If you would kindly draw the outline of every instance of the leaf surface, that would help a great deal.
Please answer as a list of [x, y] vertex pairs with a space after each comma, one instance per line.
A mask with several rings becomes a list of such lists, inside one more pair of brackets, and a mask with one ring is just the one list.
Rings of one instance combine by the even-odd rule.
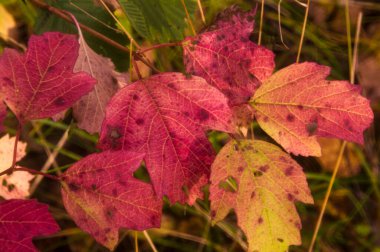
[[7, 113], [6, 105], [1, 101], [0, 102], [0, 131], [1, 133], [4, 129], [4, 125], [3, 124], [6, 117]]
[[33, 245], [32, 240], [34, 237], [54, 234], [59, 231], [59, 228], [55, 221], [48, 210], [48, 205], [40, 203], [35, 200], [7, 200], [0, 203], [0, 233], [1, 251], [27, 251], [29, 252], [38, 251]]
[[111, 250], [116, 246], [119, 237], [118, 232], [119, 228], [126, 228], [136, 230], [142, 230], [160, 226], [161, 208], [161, 200], [156, 197], [152, 186], [133, 177], [133, 173], [139, 166], [143, 158], [143, 154], [121, 151], [111, 152], [107, 151], [97, 154], [92, 154], [82, 159], [71, 167], [63, 174], [62, 193], [63, 202], [66, 209], [70, 215], [79, 227], [92, 235], [96, 241], [105, 246]]
[[249, 40], [254, 24], [255, 9], [249, 12], [242, 12], [236, 5], [227, 9], [223, 12], [218, 17], [214, 25], [204, 32], [194, 37], [188, 37], [183, 43], [185, 68], [188, 73], [203, 77], [212, 85], [216, 87], [228, 97], [230, 105], [239, 105], [247, 102], [264, 79], [271, 75], [274, 67], [274, 54], [269, 50], [255, 44]]
[[257, 90], [251, 101], [257, 121], [263, 130], [284, 147], [284, 149], [296, 155], [312, 156], [320, 156], [321, 150], [316, 137], [331, 137], [338, 138], [363, 144], [362, 132], [369, 126], [373, 119], [373, 114], [368, 100], [360, 95], [360, 88], [345, 81], [330, 81], [326, 79], [330, 72], [330, 68], [313, 63], [306, 62], [298, 64], [293, 64], [277, 72], [263, 82], [262, 86]]
[[99, 146], [103, 149], [122, 150], [128, 150], [146, 153], [145, 162], [155, 190], [159, 197], [167, 195], [172, 203], [177, 202], [185, 202], [188, 197], [184, 190], [193, 191], [199, 191], [194, 186], [200, 187], [203, 183], [197, 183], [201, 179], [208, 180], [210, 166], [214, 158], [214, 152], [204, 132], [205, 130], [212, 129], [230, 132], [234, 129], [230, 126], [231, 118], [231, 112], [228, 106], [225, 96], [213, 87], [207, 84], [205, 80], [199, 77], [189, 77], [179, 73], [163, 73], [131, 84], [120, 90], [111, 100], [107, 107], [105, 121], [103, 122]]
[[[233, 207], [238, 217], [238, 224], [245, 233], [249, 244], [249, 251], [269, 252], [274, 251], [287, 251], [289, 245], [296, 245], [301, 243], [300, 233], [301, 223], [294, 202], [299, 201], [306, 203], [313, 203], [303, 170], [289, 155], [273, 144], [258, 140], [243, 140], [239, 142], [232, 141], [225, 145], [218, 154], [212, 166], [210, 191], [211, 213], [215, 222], [222, 220]], [[226, 182], [235, 190], [226, 190]], [[232, 177], [236, 185], [230, 182]]]
[[[21, 199], [25, 198], [29, 196], [30, 181], [35, 177], [28, 172], [22, 171], [17, 171], [9, 175], [7, 174], [0, 176], [0, 196], [6, 199]], [[15, 140], [15, 137], [11, 137], [8, 135], [4, 135], [0, 140], [0, 172], [1, 172], [7, 169], [12, 165]], [[17, 146], [16, 155], [16, 161], [21, 160], [25, 156], [26, 152], [26, 143], [19, 141]]]
[[6, 48], [0, 59], [0, 92], [5, 102], [8, 106], [15, 114], [21, 123], [29, 120], [50, 117], [68, 108], [81, 97], [90, 91], [97, 81], [85, 73], [81, 72], [77, 73], [73, 73], [74, 65], [78, 56], [78, 51], [79, 45], [75, 36], [56, 32], [52, 32], [39, 36], [31, 36], [26, 54], [22, 54], [13, 49]]
[[74, 71], [82, 71], [86, 72], [98, 80], [92, 91], [83, 97], [73, 105], [73, 113], [78, 122], [78, 127], [82, 128], [90, 133], [95, 133], [100, 132], [102, 122], [105, 115], [105, 108], [108, 102], [118, 89], [118, 86], [116, 74], [113, 63], [108, 59], [94, 52], [86, 43], [82, 37], [80, 43], [79, 56], [74, 67]]

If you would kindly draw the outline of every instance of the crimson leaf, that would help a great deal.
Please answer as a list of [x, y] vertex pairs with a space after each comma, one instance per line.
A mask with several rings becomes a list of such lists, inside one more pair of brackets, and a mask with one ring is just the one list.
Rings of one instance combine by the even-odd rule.
[[79, 45], [75, 36], [54, 32], [50, 32], [39, 36], [31, 36], [26, 54], [22, 54], [13, 49], [6, 48], [0, 59], [0, 94], [8, 106], [22, 123], [29, 120], [50, 117], [68, 108], [81, 97], [91, 91], [97, 81], [84, 72], [73, 73], [73, 69], [78, 56]]
[[52, 216], [48, 211], [48, 206], [44, 204], [40, 203], [35, 200], [7, 200], [0, 203], [0, 235], [1, 251], [37, 251], [32, 242], [33, 237], [53, 234], [59, 231], [59, 228]]
[[82, 159], [66, 171], [63, 176], [62, 191], [63, 202], [66, 209], [79, 227], [88, 232], [101, 244], [112, 250], [116, 246], [118, 239], [118, 232], [119, 228], [125, 228], [139, 230], [160, 226], [161, 208], [161, 201], [156, 196], [153, 190], [152, 186], [133, 177], [133, 172], [137, 169], [143, 158], [143, 154], [121, 151], [111, 152], [107, 151], [97, 154], [92, 154]]
[[221, 13], [214, 25], [204, 32], [194, 37], [189, 37], [183, 42], [185, 67], [187, 72], [205, 78], [212, 85], [216, 87], [221, 91], [229, 98], [229, 102], [232, 106], [246, 103], [263, 80], [270, 76], [274, 67], [274, 54], [269, 50], [257, 45], [250, 41], [250, 35], [253, 29], [255, 10], [248, 12], [243, 12], [236, 6], [232, 6]]
[[198, 183], [200, 179], [206, 182], [208, 178], [211, 164], [214, 158], [214, 153], [203, 130], [214, 129], [230, 132], [234, 130], [230, 126], [231, 113], [224, 95], [214, 88], [206, 83], [204, 79], [195, 76], [191, 77], [178, 73], [165, 73], [153, 76], [148, 79], [138, 81], [123, 88], [112, 98], [106, 109], [106, 117], [103, 123], [100, 138], [100, 144], [101, 149], [128, 150], [146, 153], [145, 162], [155, 190], [159, 197], [167, 195], [171, 202], [186, 202], [187, 196], [185, 190], [189, 190], [190, 198], [194, 198], [191, 192], [200, 191], [193, 186], [200, 187], [205, 183]]

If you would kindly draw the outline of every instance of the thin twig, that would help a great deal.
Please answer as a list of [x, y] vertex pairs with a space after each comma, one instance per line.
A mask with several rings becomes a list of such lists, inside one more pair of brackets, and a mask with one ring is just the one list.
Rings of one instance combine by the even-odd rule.
[[305, 34], [306, 26], [308, 18], [308, 16], [310, 5], [310, 0], [307, 0], [307, 3], [304, 18], [303, 25], [302, 29], [301, 36], [299, 44], [297, 56], [296, 63], [299, 63], [301, 52]]
[[103, 0], [100, 0], [101, 3], [106, 10], [119, 25], [122, 30], [127, 36], [131, 42], [135, 45], [135, 47], [139, 49], [140, 48], [139, 44], [135, 41], [131, 34], [127, 31], [121, 23], [115, 16], [109, 8], [104, 2]]
[[185, 11], [186, 16], [187, 18], [188, 24], [189, 24], [191, 29], [193, 33], [193, 35], [196, 35], [196, 32], [190, 16], [186, 5], [184, 0], [181, 0], [181, 2]]
[[203, 23], [206, 24], [206, 20], [204, 14], [201, 2], [201, 0], [197, 0], [198, 7], [200, 11], [201, 17]]
[[137, 231], [134, 231], [134, 238], [135, 248], [135, 252], [139, 252], [138, 241], [138, 235]]
[[261, 45], [262, 35], [263, 20], [264, 14], [264, 7], [265, 1], [263, 0], [261, 2], [261, 6], [260, 21], [259, 32], [258, 45]]
[[154, 252], [158, 252], [158, 251], [150, 237], [146, 230], [144, 230], [143, 233], [151, 248]]
[[284, 48], [289, 49], [287, 45], [285, 43], [283, 39], [282, 31], [281, 18], [281, 6], [282, 0], [280, 0], [278, 3], [278, 21], [279, 29], [280, 37], [282, 44], [286, 47]]
[[358, 56], [358, 47], [360, 36], [360, 34], [362, 22], [363, 13], [361, 11], [358, 16], [357, 23], [355, 38], [354, 50], [353, 54], [353, 58], [352, 67], [350, 73], [350, 82], [354, 84], [354, 80]]
[[[41, 172], [46, 172], [55, 161], [56, 158], [60, 151], [66, 143], [68, 138], [68, 133], [70, 129], [70, 126], [69, 126], [64, 133], [56, 145], [56, 147], [52, 153], [48, 158], [43, 166], [41, 170]], [[33, 182], [29, 191], [32, 195], [37, 188], [43, 177], [41, 176], [37, 176]]]
[[329, 197], [331, 193], [332, 187], [334, 183], [335, 179], [341, 163], [343, 155], [347, 143], [348, 142], [344, 141], [341, 146], [338, 158], [334, 168], [334, 170], [328, 186], [328, 187], [322, 206], [314, 231], [311, 243], [309, 247], [309, 252], [312, 252], [317, 236], [326, 208]]
[[349, 2], [350, 1], [346, 0], [345, 9], [346, 28], [347, 36], [348, 57], [349, 67], [351, 73], [352, 67], [352, 49], [351, 32], [350, 16], [349, 11]]
[[176, 46], [180, 46], [183, 44], [180, 42], [173, 42], [171, 43], [167, 43], [157, 44], [150, 47], [148, 47], [138, 51], [140, 53], [144, 53], [148, 51], [160, 48], [167, 47]]

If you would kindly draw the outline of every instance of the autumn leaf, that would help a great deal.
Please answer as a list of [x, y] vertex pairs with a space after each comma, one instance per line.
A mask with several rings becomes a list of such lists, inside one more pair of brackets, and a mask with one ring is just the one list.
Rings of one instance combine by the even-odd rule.
[[136, 230], [143, 230], [154, 227], [159, 227], [161, 214], [162, 200], [157, 198], [151, 185], [134, 178], [133, 173], [139, 166], [144, 155], [130, 152], [121, 151], [111, 152], [108, 151], [97, 154], [92, 154], [82, 159], [66, 171], [63, 175], [62, 190], [61, 190], [64, 205], [69, 214], [80, 228], [89, 233], [94, 237], [96, 241], [113, 251], [118, 241], [118, 232], [119, 228], [126, 228]]
[[86, 72], [98, 80], [92, 91], [83, 97], [73, 105], [73, 114], [78, 122], [78, 127], [82, 128], [90, 133], [95, 133], [100, 132], [102, 122], [105, 115], [105, 108], [108, 102], [118, 89], [118, 85], [114, 66], [111, 60], [95, 53], [82, 38], [80, 41], [79, 55], [73, 71], [82, 71]]
[[216, 87], [229, 98], [229, 104], [233, 106], [242, 104], [248, 101], [263, 80], [270, 76], [274, 68], [274, 54], [269, 50], [257, 45], [249, 40], [250, 36], [253, 30], [255, 10], [247, 12], [243, 12], [236, 6], [232, 6], [219, 15], [214, 25], [204, 32], [194, 37], [190, 37], [184, 40], [183, 47], [185, 68], [188, 73], [203, 77], [212, 85]]
[[242, 140], [238, 141], [231, 141], [222, 148], [212, 166], [210, 191], [211, 211], [214, 222], [221, 221], [233, 207], [237, 215], [239, 227], [245, 232], [249, 245], [249, 251], [271, 252], [276, 251], [287, 251], [289, 245], [296, 245], [301, 243], [300, 232], [301, 222], [296, 210], [295, 201], [300, 201], [306, 203], [314, 203], [301, 167], [287, 154], [275, 145], [259, 140]]
[[[24, 171], [17, 171], [9, 175], [7, 174], [0, 176], [0, 196], [6, 199], [23, 199], [29, 196], [30, 181], [35, 177], [28, 172]], [[4, 171], [10, 167], [11, 167], [13, 159], [13, 154], [15, 141], [15, 137], [11, 137], [8, 135], [4, 135], [0, 140], [0, 172]], [[25, 156], [26, 152], [26, 143], [19, 141], [17, 145], [16, 156], [16, 161], [21, 160]]]
[[52, 216], [48, 211], [48, 205], [40, 203], [35, 200], [7, 200], [0, 203], [0, 231], [1, 251], [37, 251], [31, 240], [35, 237], [54, 234], [59, 231], [59, 228]]
[[97, 81], [84, 72], [73, 73], [73, 68], [78, 56], [79, 45], [75, 36], [54, 32], [50, 32], [39, 36], [31, 36], [28, 45], [28, 49], [26, 53], [22, 54], [13, 49], [6, 48], [0, 59], [0, 93], [1, 97], [12, 111], [13, 111], [21, 123], [29, 120], [50, 117], [66, 109], [91, 90]]
[[142, 153], [146, 153], [145, 162], [156, 193], [160, 197], [167, 195], [172, 203], [179, 201], [183, 203], [188, 198], [187, 192], [199, 191], [194, 186], [201, 187], [203, 185], [197, 181], [209, 177], [210, 166], [214, 158], [214, 152], [204, 132], [205, 130], [212, 129], [230, 132], [234, 130], [230, 125], [231, 113], [224, 95], [212, 86], [208, 85], [204, 79], [195, 76], [191, 77], [178, 73], [163, 73], [131, 84], [120, 90], [111, 100], [106, 109], [106, 117], [102, 126], [99, 146], [103, 149], [136, 151]]
[[362, 132], [370, 125], [373, 119], [373, 114], [368, 100], [360, 95], [360, 88], [345, 81], [330, 81], [324, 79], [330, 74], [330, 68], [313, 63], [306, 62], [298, 64], [293, 64], [277, 72], [263, 82], [262, 86], [257, 90], [250, 102], [254, 109], [256, 118], [261, 128], [288, 151], [296, 155], [312, 156], [321, 156], [321, 151], [316, 137], [329, 137], [338, 138], [362, 144], [363, 140]]

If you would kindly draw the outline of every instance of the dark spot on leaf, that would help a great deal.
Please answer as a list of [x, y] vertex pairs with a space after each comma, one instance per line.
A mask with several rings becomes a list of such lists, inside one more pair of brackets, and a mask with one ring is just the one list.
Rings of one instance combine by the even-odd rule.
[[287, 196], [288, 200], [290, 201], [294, 201], [295, 198], [294, 197], [292, 194], [288, 193]]
[[293, 225], [295, 225], [297, 229], [301, 229], [302, 227], [301, 223], [297, 222]]
[[293, 122], [295, 119], [294, 115], [290, 114], [288, 114], [286, 118], [288, 122]]
[[269, 120], [270, 119], [266, 116], [264, 116], [263, 119], [264, 122], [268, 122]]
[[265, 166], [262, 166], [258, 169], [264, 173], [269, 169], [269, 166], [267, 165], [263, 165]]
[[239, 166], [238, 169], [239, 172], [243, 172], [244, 168], [245, 167]]
[[303, 105], [297, 105], [297, 107], [299, 110], [303, 110], [304, 109]]
[[57, 97], [59, 98], [55, 99], [54, 104], [57, 106], [61, 106], [65, 105], [66, 102], [64, 98], [62, 97]]
[[259, 171], [255, 170], [257, 171], [254, 171], [254, 175], [255, 177], [259, 177], [263, 175], [263, 172]]
[[247, 38], [242, 36], [241, 38], [240, 36], [240, 41], [243, 42], [243, 43], [248, 41], [248, 39]]
[[123, 186], [126, 186], [127, 184], [125, 181], [121, 180], [119, 180], [118, 183]]
[[139, 101], [139, 96], [135, 94], [133, 96], [133, 100], [137, 101], [138, 99]]
[[216, 214], [216, 212], [217, 211], [213, 210], [211, 212], [211, 218], [215, 218]]
[[150, 217], [150, 223], [152, 224], [156, 224], [158, 222], [158, 218], [154, 215]]
[[208, 119], [209, 119], [209, 112], [208, 112], [204, 109], [200, 109], [197, 114], [200, 121], [204, 121]]
[[276, 239], [280, 242], [281, 242], [285, 241], [281, 238], [278, 238]]
[[11, 81], [12, 80], [6, 77], [3, 77], [2, 81], [3, 79], [3, 83], [4, 81], [6, 86], [7, 85], [12, 86], [13, 84], [13, 82]]
[[144, 119], [140, 118], [139, 117], [136, 121], [136, 124], [139, 125], [143, 125], [144, 123]]
[[74, 192], [79, 190], [80, 188], [77, 184], [73, 183], [69, 183], [68, 185], [70, 190]]
[[260, 217], [259, 216], [258, 223], [259, 224], [263, 223], [263, 219], [264, 218]]
[[182, 113], [187, 117], [191, 116], [190, 115], [190, 113], [186, 111]]
[[2, 182], [2, 186], [7, 186], [7, 182], [6, 179], [3, 179]]
[[344, 123], [343, 121], [345, 128], [346, 126], [346, 129], [350, 130], [348, 131], [353, 131], [352, 125], [351, 124], [349, 120], [348, 119], [344, 119]]
[[111, 230], [110, 228], [105, 228], [104, 231], [107, 235]]
[[11, 192], [14, 190], [15, 186], [14, 184], [9, 184], [7, 187], [8, 191]]
[[312, 123], [308, 123], [306, 126], [306, 129], [309, 135], [310, 136], [314, 135], [317, 130], [318, 126], [317, 122], [310, 122]]
[[255, 196], [255, 194], [254, 190], [251, 194], [251, 198], [252, 200]]
[[298, 192], [300, 191], [296, 190], [295, 189], [294, 194], [298, 195], [300, 193]]
[[117, 196], [117, 189], [115, 188], [112, 189], [112, 194], [113, 196]]
[[113, 208], [108, 208], [106, 209], [105, 210], [105, 216], [107, 219], [111, 219], [113, 218], [115, 213], [115, 209]]
[[92, 190], [96, 190], [97, 188], [96, 184], [91, 184], [91, 188]]
[[239, 148], [238, 144], [234, 144], [233, 147], [234, 150], [237, 151], [239, 150]]
[[293, 166], [290, 166], [286, 168], [285, 171], [285, 175], [287, 176], [291, 176], [293, 172], [294, 168]]

